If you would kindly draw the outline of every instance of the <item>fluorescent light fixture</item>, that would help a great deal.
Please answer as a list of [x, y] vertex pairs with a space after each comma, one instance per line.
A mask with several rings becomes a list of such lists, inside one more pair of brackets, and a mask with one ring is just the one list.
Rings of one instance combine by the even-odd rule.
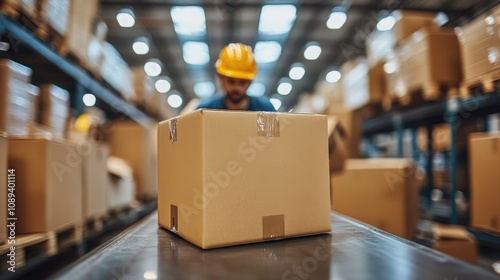
[[264, 5], [262, 8], [259, 21], [258, 29], [260, 33], [268, 35], [276, 35], [285, 34], [289, 32], [293, 26], [295, 21], [297, 12], [297, 8], [293, 5]]
[[281, 46], [278, 42], [274, 41], [261, 41], [256, 43], [254, 51], [255, 57], [256, 62], [259, 64], [270, 63], [276, 61], [277, 61], [281, 54], [281, 50], [282, 50]]
[[449, 20], [449, 18], [446, 13], [442, 12], [438, 12], [434, 20], [435, 24], [438, 26], [442, 26], [448, 22]]
[[206, 98], [207, 98], [213, 95], [215, 91], [215, 86], [213, 82], [209, 81], [204, 81], [206, 82], [200, 82], [195, 84], [194, 87], [194, 91], [197, 97], [201, 99]]
[[300, 64], [294, 64], [290, 70], [289, 73], [289, 77], [293, 80], [298, 80], [302, 79], [305, 74], [305, 68]]
[[335, 83], [339, 81], [341, 77], [341, 73], [339, 71], [335, 70], [328, 72], [326, 76], [326, 81], [329, 83]]
[[171, 89], [171, 85], [169, 81], [165, 79], [160, 79], [155, 82], [155, 87], [158, 92], [162, 93], [166, 93]]
[[485, 23], [489, 26], [490, 26], [495, 24], [495, 18], [492, 16], [490, 15], [485, 18]]
[[345, 23], [347, 19], [346, 9], [342, 6], [338, 6], [333, 8], [328, 20], [326, 24], [328, 29], [340, 29]]
[[392, 29], [396, 22], [396, 18], [392, 15], [389, 15], [381, 19], [380, 20], [377, 24], [377, 29], [380, 31], [388, 31]]
[[316, 60], [320, 55], [322, 51], [322, 50], [318, 43], [314, 42], [310, 43], [309, 43], [304, 52], [304, 55], [305, 59], [310, 60]]
[[116, 18], [120, 26], [128, 28], [129, 27], [133, 27], [135, 23], [135, 16], [132, 10], [130, 9], [121, 9], [117, 15]]
[[395, 62], [394, 61], [390, 61], [390, 62], [385, 63], [383, 67], [385, 73], [389, 74], [393, 74], [397, 69], [397, 66]]
[[278, 86], [277, 91], [280, 95], [288, 95], [291, 91], [293, 87], [291, 83], [285, 82], [283, 82]]
[[282, 103], [280, 99], [275, 98], [271, 98], [270, 101], [274, 107], [276, 109], [274, 110], [279, 110], [280, 106], [281, 108]]
[[194, 36], [202, 36], [206, 34], [206, 20], [205, 13], [203, 8], [199, 6], [175, 6], [171, 8], [171, 17], [174, 24], [174, 28], [177, 34], [181, 35]]
[[161, 63], [156, 59], [151, 59], [147, 62], [145, 63], [144, 68], [145, 71], [148, 76], [155, 77], [161, 74], [162, 70]]
[[83, 101], [85, 105], [86, 106], [90, 107], [95, 105], [96, 101], [96, 97], [92, 94], [88, 93], [83, 96]]
[[181, 97], [182, 96], [180, 96], [176, 94], [172, 94], [174, 95], [170, 95], [167, 100], [168, 104], [173, 108], [178, 108], [182, 105], [183, 101]]
[[264, 84], [263, 83], [255, 82], [251, 84], [247, 91], [247, 94], [250, 96], [262, 96], [265, 94], [266, 88]]
[[206, 64], [210, 61], [209, 48], [206, 42], [202, 42], [188, 41], [183, 44], [182, 49], [183, 53], [183, 57], [186, 63], [194, 65], [202, 65]]
[[146, 280], [154, 280], [158, 279], [157, 273], [154, 271], [147, 271], [143, 274], [143, 278]]
[[136, 39], [136, 40], [133, 44], [133, 49], [136, 54], [141, 55], [147, 54], [149, 51], [149, 40], [145, 37], [140, 37]]

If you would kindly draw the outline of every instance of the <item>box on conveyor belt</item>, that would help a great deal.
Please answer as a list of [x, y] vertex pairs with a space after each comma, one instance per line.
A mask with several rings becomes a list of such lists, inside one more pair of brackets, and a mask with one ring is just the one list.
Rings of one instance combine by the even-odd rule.
[[64, 138], [68, 124], [68, 118], [70, 113], [69, 102], [69, 93], [65, 90], [54, 85], [47, 84], [40, 87], [39, 110], [39, 123], [47, 127], [57, 138]]
[[138, 200], [156, 198], [158, 190], [157, 187], [157, 160], [156, 149], [153, 145], [154, 127], [146, 127], [133, 121], [114, 121], [105, 135], [105, 139], [109, 144], [111, 155], [121, 158], [129, 162], [133, 170], [133, 174], [137, 188], [136, 193]]
[[106, 201], [107, 209], [112, 210], [128, 207], [134, 203], [136, 195], [136, 185], [134, 180], [132, 167], [124, 160], [114, 156], [110, 156], [107, 161], [106, 190]]
[[335, 116], [328, 116], [327, 119], [328, 126], [329, 160], [330, 172], [337, 172], [343, 170], [345, 160], [349, 158], [349, 152], [347, 148], [347, 136], [345, 130], [338, 120]]
[[132, 74], [130, 70], [129, 66], [121, 56], [114, 46], [107, 42], [102, 43], [103, 60], [100, 69], [100, 73], [103, 79], [108, 83], [123, 96], [127, 100], [131, 99], [133, 95], [133, 81]]
[[329, 232], [331, 228], [329, 202], [327, 123], [326, 117], [318, 115], [288, 114], [269, 112], [247, 112], [204, 110], [197, 111], [162, 122], [158, 126], [159, 184], [158, 211], [160, 226], [176, 233], [186, 240], [204, 249]]
[[462, 78], [459, 45], [457, 37], [452, 29], [446, 28], [435, 29], [426, 27], [418, 30], [411, 36], [400, 42], [394, 53], [388, 56], [387, 62], [384, 67], [387, 74], [388, 82], [388, 94], [394, 98], [411, 98], [410, 94], [422, 91], [423, 100], [435, 100], [441, 98], [442, 87], [449, 90], [456, 89], [457, 93]]
[[353, 110], [345, 107], [345, 106], [336, 104], [332, 104], [329, 109], [329, 114], [335, 117], [342, 127], [345, 132], [346, 146], [348, 150], [349, 157], [355, 158], [360, 157], [361, 153], [360, 149], [360, 145], [362, 137], [362, 131], [363, 119], [366, 113], [365, 109], [361, 109]]
[[435, 23], [435, 13], [417, 11], [399, 10], [392, 13], [395, 18], [396, 18], [396, 22], [392, 30], [395, 40], [397, 46], [400, 42], [409, 37], [415, 32], [420, 29], [424, 27], [429, 27], [433, 29], [437, 27]]
[[25, 135], [29, 132], [27, 124], [35, 119], [36, 107], [36, 103], [39, 92], [37, 87], [29, 84], [31, 77], [31, 69], [10, 60], [4, 59], [0, 61], [0, 130], [8, 133], [12, 135]]
[[15, 169], [16, 190], [16, 234], [45, 232], [67, 228], [81, 222], [82, 218], [82, 164], [83, 158], [82, 153], [77, 146], [67, 141], [56, 141], [40, 138], [9, 138], [8, 161], [10, 169]]
[[82, 151], [83, 158], [82, 195], [83, 215], [84, 219], [98, 217], [105, 214], [108, 209], [107, 205], [106, 196], [108, 181], [107, 163], [109, 154], [109, 148], [107, 145], [100, 143], [85, 141], [83, 141], [78, 143], [79, 150]]
[[497, 7], [484, 14], [467, 24], [455, 30], [459, 38], [461, 46], [462, 63], [465, 81], [473, 80], [483, 75], [493, 75], [485, 79], [500, 78], [500, 73], [490, 73], [500, 69], [500, 36], [498, 36], [500, 29], [500, 6]]
[[500, 232], [500, 189], [497, 184], [500, 180], [500, 172], [498, 172], [500, 165], [500, 134], [473, 133], [469, 139], [470, 184], [471, 200], [471, 226], [475, 228], [496, 232]]
[[415, 233], [417, 224], [417, 203], [419, 186], [420, 182], [416, 166], [409, 159], [397, 159], [385, 158], [383, 159], [350, 159], [346, 161], [343, 172], [333, 174], [331, 178], [331, 193], [332, 209], [337, 212], [404, 238], [411, 239]]
[[[7, 163], [8, 155], [8, 142], [4, 134], [0, 133], [0, 170], [4, 170], [0, 174], [0, 217], [3, 221], [7, 221], [7, 217], [8, 195], [7, 189], [8, 185], [8, 167]], [[7, 240], [8, 235], [6, 226], [2, 225], [0, 228], [0, 244], [5, 243]], [[12, 199], [12, 194], [10, 198]]]
[[434, 249], [443, 253], [470, 263], [476, 263], [477, 259], [477, 250], [475, 238], [462, 226], [437, 224], [433, 226], [434, 239], [433, 246]]

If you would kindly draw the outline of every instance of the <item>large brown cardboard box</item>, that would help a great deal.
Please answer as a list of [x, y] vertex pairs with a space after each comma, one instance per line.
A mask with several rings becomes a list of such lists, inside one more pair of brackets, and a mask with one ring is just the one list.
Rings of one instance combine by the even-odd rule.
[[108, 183], [107, 161], [109, 154], [109, 147], [101, 143], [96, 143], [86, 141], [79, 143], [80, 150], [84, 151], [83, 168], [83, 203], [83, 216], [85, 219], [100, 216], [105, 214], [107, 210], [106, 191]]
[[396, 98], [409, 98], [409, 94], [422, 90], [424, 100], [435, 100], [441, 97], [441, 87], [453, 88], [458, 89], [460, 83], [462, 78], [459, 45], [457, 37], [452, 29], [444, 28], [437, 29], [429, 28], [422, 28], [417, 31], [411, 36], [402, 41], [396, 49], [394, 55], [388, 56], [388, 61], [386, 65], [391, 65], [392, 71], [388, 71], [388, 94]]
[[498, 172], [500, 165], [500, 134], [496, 133], [495, 134], [475, 133], [470, 136], [469, 141], [470, 180], [471, 202], [471, 226], [480, 229], [492, 231], [496, 232], [500, 232], [500, 189], [497, 182], [500, 182], [500, 172]]
[[331, 176], [331, 192], [332, 210], [371, 225], [398, 236], [409, 239], [414, 236], [417, 224], [417, 196], [420, 182], [418, 178], [416, 166], [409, 159], [350, 159], [346, 161], [344, 171]]
[[416, 31], [424, 27], [438, 28], [437, 27], [434, 22], [435, 14], [430, 12], [411, 11], [405, 10], [399, 10], [392, 13], [396, 18], [396, 23], [392, 29], [395, 39], [397, 45], [403, 40], [407, 38], [411, 35]]
[[76, 145], [68, 142], [47, 140], [42, 138], [9, 138], [9, 168], [15, 169], [16, 175], [16, 218], [16, 234], [27, 233], [45, 232], [62, 229], [79, 223], [82, 219], [82, 167], [83, 157]]
[[132, 168], [137, 189], [136, 190], [137, 200], [147, 199], [156, 198], [158, 191], [156, 182], [157, 164], [155, 149], [152, 145], [153, 141], [152, 139], [154, 127], [145, 127], [133, 121], [115, 121], [112, 125], [105, 136], [106, 141], [109, 143], [110, 150], [110, 154], [128, 161]]
[[476, 263], [477, 259], [477, 251], [476, 242], [473, 236], [469, 233], [462, 226], [446, 225], [437, 224], [433, 226], [433, 231], [435, 239], [433, 243], [433, 247], [434, 249], [443, 253], [470, 263]]
[[106, 201], [107, 209], [113, 210], [125, 207], [130, 207], [135, 202], [136, 190], [132, 169], [128, 163], [124, 160], [110, 155], [107, 162], [106, 189]]
[[499, 54], [500, 36], [498, 36], [500, 29], [500, 5], [485, 13], [474, 20], [455, 30], [459, 38], [461, 46], [462, 63], [465, 81], [472, 80], [480, 76], [496, 71], [500, 70], [500, 61]]
[[362, 109], [355, 110], [349, 109], [342, 105], [331, 105], [329, 109], [329, 114], [335, 117], [342, 127], [345, 132], [346, 146], [348, 151], [349, 157], [355, 158], [360, 157], [361, 153], [360, 149], [360, 145], [362, 137], [362, 132], [363, 120], [366, 114], [366, 110]]
[[[4, 134], [0, 133], [0, 170], [2, 170], [0, 173], [0, 218], [3, 221], [7, 221], [7, 187], [8, 183], [7, 178], [8, 171], [7, 158], [8, 146], [8, 142]], [[7, 229], [5, 225], [1, 225], [0, 228], [0, 244], [6, 242], [8, 234], [7, 233]]]
[[159, 225], [178, 234], [188, 241], [204, 249], [329, 232], [331, 228], [329, 202], [327, 123], [325, 116], [315, 115], [204, 110], [197, 111], [160, 123], [158, 128], [159, 162], [159, 192], [158, 205]]

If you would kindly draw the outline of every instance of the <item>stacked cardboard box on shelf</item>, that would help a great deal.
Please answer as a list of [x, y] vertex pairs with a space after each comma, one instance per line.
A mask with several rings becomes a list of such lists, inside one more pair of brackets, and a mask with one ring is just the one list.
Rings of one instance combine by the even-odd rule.
[[[40, 11], [39, 11], [41, 18], [42, 22], [46, 22], [49, 27], [62, 36], [67, 36], [70, 19], [71, 0], [40, 0]], [[50, 31], [47, 29], [42, 34], [38, 34], [43, 37], [47, 37], [50, 35]]]
[[109, 153], [109, 147], [104, 144], [85, 141], [79, 143], [79, 151], [82, 151], [83, 156], [82, 197], [82, 202], [83, 218], [85, 219], [104, 215], [108, 209], [107, 204], [107, 189], [108, 179], [107, 164]]
[[59, 138], [64, 138], [67, 130], [68, 120], [70, 111], [69, 106], [69, 93], [65, 90], [54, 85], [48, 84], [40, 86], [40, 90], [39, 123], [46, 127], [55, 136]]
[[134, 88], [133, 95], [130, 100], [134, 104], [143, 106], [145, 107], [151, 104], [151, 100], [155, 91], [153, 81], [145, 72], [143, 67], [135, 67], [131, 69], [133, 80]]
[[[211, 248], [329, 232], [331, 227], [329, 207], [327, 125], [326, 116], [276, 113], [199, 110], [161, 123], [158, 128], [159, 158], [159, 191], [158, 210], [160, 226], [175, 232], [188, 241], [202, 248]], [[234, 226], [236, 220], [239, 226]]]
[[[63, 52], [69, 51], [74, 55], [79, 58], [80, 62], [87, 63], [87, 46], [89, 45], [89, 41], [92, 35], [93, 22], [98, 10], [99, 4], [98, 0], [79, 1], [71, 0], [70, 2], [69, 19], [68, 28], [64, 38]], [[88, 65], [84, 65], [84, 67], [88, 67]]]
[[38, 94], [38, 88], [29, 84], [31, 77], [31, 69], [10, 60], [0, 60], [0, 130], [13, 135], [26, 135], [28, 132], [28, 123], [35, 119], [36, 106], [36, 101]]
[[[8, 147], [8, 143], [7, 139], [5, 135], [0, 133], [0, 170], [4, 170], [0, 174], [0, 217], [3, 221], [7, 221], [7, 207], [8, 203], [7, 196], [7, 191], [8, 183], [7, 179], [8, 169], [7, 161]], [[6, 226], [2, 225], [0, 228], [0, 244], [5, 243], [7, 240], [8, 235]]]
[[352, 109], [356, 109], [368, 104], [373, 101], [372, 98], [376, 99], [378, 97], [372, 97], [368, 87], [368, 65], [365, 58], [359, 58], [358, 59], [344, 63], [341, 68], [342, 78], [343, 95], [344, 105], [348, 108]]
[[87, 47], [87, 57], [88, 61], [86, 63], [89, 69], [95, 76], [100, 77], [100, 71], [104, 59], [103, 48], [104, 43], [106, 38], [108, 29], [106, 24], [102, 20], [95, 19], [94, 24], [92, 28], [93, 31], [89, 39]]
[[132, 74], [128, 65], [117, 51], [114, 46], [107, 42], [104, 42], [103, 47], [102, 45], [103, 57], [104, 57], [100, 71], [102, 78], [120, 93], [125, 99], [130, 100], [133, 95], [133, 83]]
[[435, 22], [435, 14], [430, 12], [411, 11], [403, 10], [398, 10], [393, 13], [397, 21], [391, 31], [394, 35], [395, 44], [398, 45], [405, 39], [411, 36], [415, 32], [420, 29], [424, 27], [429, 27], [433, 28], [436, 27]]
[[5, 14], [11, 16], [15, 16], [20, 12], [24, 15], [28, 16], [32, 21], [36, 21], [37, 16], [37, 6], [38, 0], [3, 0], [0, 4], [0, 11]]
[[16, 234], [46, 232], [62, 229], [73, 226], [81, 222], [82, 218], [82, 157], [76, 145], [62, 140], [50, 140], [42, 138], [15, 138], [9, 137], [8, 142], [9, 147], [8, 152], [9, 168], [16, 169], [16, 198], [19, 202], [16, 206]]
[[[500, 6], [497, 7], [488, 12], [460, 28], [456, 29], [460, 41], [463, 72], [464, 76], [464, 83], [465, 87], [483, 85], [483, 89], [488, 92], [493, 91], [493, 84], [494, 80], [500, 78], [500, 38], [498, 34], [500, 30]], [[461, 92], [468, 96], [467, 92]]]
[[394, 50], [396, 42], [395, 35], [393, 30], [387, 31], [380, 31], [376, 30], [368, 36], [366, 40], [366, 55], [368, 64], [370, 68], [374, 66], [379, 63], [385, 63], [387, 56]]
[[332, 175], [331, 180], [331, 196], [332, 210], [366, 223], [403, 238], [411, 239], [415, 233], [417, 222], [419, 179], [415, 165], [409, 159], [390, 159], [351, 159], [347, 160], [343, 171]]
[[500, 188], [497, 187], [500, 180], [500, 174], [498, 171], [500, 167], [500, 134], [496, 133], [492, 134], [480, 133], [475, 133], [470, 136], [469, 141], [470, 180], [471, 202], [471, 226], [479, 229], [496, 232], [500, 232], [500, 195]]

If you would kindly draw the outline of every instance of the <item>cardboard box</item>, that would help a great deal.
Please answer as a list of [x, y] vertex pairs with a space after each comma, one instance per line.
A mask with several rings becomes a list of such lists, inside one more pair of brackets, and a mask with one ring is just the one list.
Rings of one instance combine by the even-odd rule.
[[100, 143], [84, 142], [79, 143], [80, 150], [85, 151], [83, 162], [83, 216], [85, 219], [100, 216], [106, 213], [108, 208], [106, 194], [107, 193], [108, 179], [107, 163], [109, 154], [109, 147]]
[[124, 160], [110, 155], [107, 162], [107, 170], [108, 172], [106, 178], [107, 182], [106, 187], [106, 199], [107, 209], [112, 210], [130, 206], [135, 201], [136, 191], [135, 193], [136, 188], [133, 176], [133, 172], [131, 166]]
[[496, 232], [500, 232], [500, 188], [497, 187], [500, 180], [500, 172], [498, 172], [500, 165], [500, 134], [494, 134], [476, 133], [469, 136], [469, 144], [470, 180], [471, 202], [471, 226], [480, 229], [492, 231]]
[[461, 46], [461, 53], [464, 77], [465, 81], [471, 80], [500, 69], [500, 37], [497, 35], [500, 31], [500, 6], [497, 7], [478, 17], [474, 20], [455, 30], [459, 38]]
[[470, 263], [476, 263], [477, 259], [477, 251], [476, 242], [473, 236], [469, 233], [464, 228], [460, 226], [446, 225], [437, 224], [433, 226], [433, 231], [435, 239], [433, 243], [433, 247], [434, 249], [443, 253]]
[[154, 143], [152, 139], [154, 127], [147, 128], [133, 121], [118, 121], [113, 123], [105, 137], [106, 140], [109, 144], [111, 155], [124, 159], [129, 162], [132, 168], [137, 189], [136, 188], [137, 199], [141, 200], [146, 199], [156, 198], [158, 191], [155, 179], [157, 172], [157, 165], [155, 149], [150, 143]]
[[381, 62], [385, 62], [386, 57], [392, 52], [393, 52], [395, 47], [396, 41], [394, 32], [392, 30], [388, 31], [380, 31], [376, 30], [367, 37], [366, 42], [366, 51], [367, 61], [370, 68]]
[[107, 42], [103, 42], [102, 46], [103, 60], [100, 69], [100, 73], [103, 79], [122, 95], [125, 99], [130, 100], [133, 95], [133, 78], [129, 66], [119, 53], [114, 46]]
[[329, 109], [329, 115], [335, 116], [338, 121], [344, 130], [346, 135], [346, 144], [348, 151], [349, 156], [352, 158], [356, 158], [361, 156], [360, 146], [362, 137], [362, 129], [364, 116], [366, 115], [366, 111], [363, 109], [354, 110], [346, 108], [342, 105], [331, 105]]
[[[0, 218], [3, 221], [7, 221], [7, 206], [8, 202], [7, 197], [7, 189], [8, 183], [7, 179], [8, 169], [7, 160], [8, 146], [8, 142], [4, 134], [0, 134], [0, 170], [3, 170], [0, 173]], [[8, 235], [7, 228], [4, 224], [0, 228], [0, 244], [5, 243], [7, 240]]]
[[409, 239], [414, 236], [417, 224], [418, 207], [417, 203], [420, 180], [418, 179], [416, 166], [409, 159], [387, 159], [350, 159], [346, 161], [344, 171], [340, 173], [332, 175], [331, 180], [332, 189], [331, 193], [332, 209], [337, 212], [371, 225], [398, 236]]
[[15, 169], [16, 175], [16, 214], [17, 219], [16, 226], [16, 234], [45, 232], [67, 228], [81, 222], [82, 218], [82, 164], [83, 156], [75, 145], [67, 142], [33, 138], [9, 138], [9, 168]]
[[377, 102], [378, 97], [374, 96], [372, 97], [369, 90], [368, 73], [368, 65], [365, 58], [360, 58], [344, 63], [341, 68], [344, 106], [351, 109], [356, 109], [373, 102]]
[[381, 61], [370, 67], [368, 71], [368, 88], [370, 96], [370, 104], [381, 104], [384, 97], [387, 91], [387, 81], [386, 74], [384, 70], [384, 66], [385, 62]]
[[40, 106], [39, 123], [51, 129], [55, 136], [60, 138], [64, 137], [67, 129], [69, 113], [70, 113], [69, 104], [69, 93], [65, 90], [54, 85], [47, 84], [40, 87]]
[[66, 36], [68, 32], [70, 17], [71, 0], [40, 0], [40, 15], [43, 21], [48, 23], [50, 27], [62, 36]]
[[158, 128], [159, 158], [159, 192], [158, 205], [159, 225], [178, 234], [188, 241], [204, 249], [329, 232], [331, 228], [329, 202], [327, 125], [326, 116], [259, 112], [199, 110], [161, 123]]
[[461, 69], [461, 64], [458, 40], [453, 30], [444, 28], [438, 29], [426, 28], [422, 28], [406, 39], [402, 41], [396, 49], [394, 55], [389, 56], [385, 67], [392, 70], [387, 72], [388, 86], [388, 94], [396, 98], [401, 98], [406, 97], [415, 92], [423, 91], [422, 97], [426, 100], [435, 100], [441, 97], [441, 86], [458, 89], [462, 78]]
[[403, 10], [399, 10], [392, 13], [396, 18], [396, 22], [392, 30], [397, 45], [403, 40], [411, 36], [415, 32], [420, 29], [424, 27], [437, 28], [434, 21], [435, 19], [435, 14], [429, 12], [411, 11]]
[[327, 119], [328, 126], [329, 160], [330, 172], [338, 172], [344, 169], [344, 163], [349, 157], [349, 153], [346, 144], [347, 143], [346, 134], [345, 130], [335, 116], [328, 116]]
[[70, 13], [67, 33], [65, 39], [65, 49], [71, 50], [72, 54], [77, 56], [82, 61], [87, 61], [87, 46], [92, 35], [93, 23], [95, 17], [98, 11], [100, 1], [96, 0], [78, 1], [72, 0], [70, 2], [69, 14]]

